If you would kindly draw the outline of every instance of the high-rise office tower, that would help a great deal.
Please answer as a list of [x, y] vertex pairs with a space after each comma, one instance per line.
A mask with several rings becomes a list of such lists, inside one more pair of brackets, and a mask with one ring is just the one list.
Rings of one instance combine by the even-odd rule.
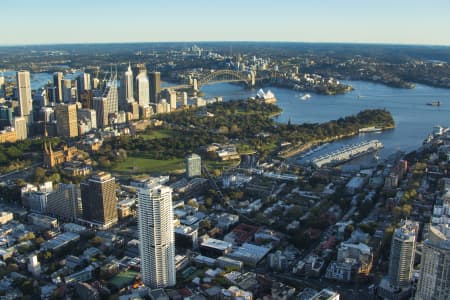
[[114, 74], [107, 83], [104, 91], [103, 95], [107, 100], [107, 112], [109, 117], [109, 114], [117, 113], [118, 111], [119, 98], [118, 93], [117, 80], [117, 76], [118, 75]]
[[120, 109], [126, 111], [129, 109], [129, 104], [135, 101], [134, 96], [133, 79], [133, 71], [132, 73], [131, 65], [129, 65], [127, 70], [123, 75], [122, 80], [121, 78], [120, 93], [121, 100], [120, 103]]
[[136, 76], [144, 72], [147, 77], [147, 70], [145, 64], [140, 63], [133, 65], [132, 71], [134, 76], [133, 80], [134, 94], [134, 98], [137, 102], [138, 97], [137, 92], [137, 83]]
[[151, 72], [150, 74], [149, 72], [150, 90], [150, 99], [151, 103], [156, 104], [158, 101], [159, 94], [161, 91], [161, 87], [160, 72]]
[[96, 113], [96, 117], [97, 125], [99, 128], [103, 128], [107, 126], [108, 124], [108, 117], [107, 102], [108, 102], [106, 97], [93, 97], [92, 103], [93, 105], [93, 109], [94, 109]]
[[424, 241], [421, 262], [421, 270], [415, 298], [417, 300], [427, 300], [431, 299], [436, 300], [446, 300], [450, 299], [450, 229], [448, 224], [440, 224], [438, 225], [431, 225], [428, 238]]
[[33, 123], [32, 104], [32, 100], [30, 80], [30, 75], [29, 71], [18, 71], [16, 75], [17, 83], [17, 92], [19, 104], [19, 115], [25, 118], [28, 124]]
[[143, 282], [151, 288], [158, 288], [176, 285], [175, 254], [172, 195], [172, 191], [170, 187], [160, 185], [156, 185], [138, 189], [138, 222], [140, 246], [141, 266], [141, 270]]
[[55, 94], [55, 102], [57, 102], [61, 103], [63, 100], [62, 88], [63, 74], [62, 72], [55, 72], [53, 75], [53, 85], [56, 89]]
[[197, 176], [201, 176], [201, 158], [199, 155], [192, 153], [186, 157], [186, 176], [189, 178]]
[[102, 228], [108, 228], [116, 224], [118, 220], [116, 190], [115, 183], [115, 179], [110, 173], [102, 172], [98, 172], [88, 179], [80, 184], [83, 213], [83, 219], [92, 223]]
[[69, 138], [78, 136], [78, 131], [77, 108], [77, 104], [60, 104], [55, 107], [54, 112], [57, 123], [57, 134], [62, 137], [69, 137]]
[[83, 91], [91, 90], [91, 80], [90, 75], [89, 73], [85, 73], [83, 72], [76, 78], [77, 84], [78, 94], [81, 94], [82, 90]]
[[82, 208], [81, 201], [79, 186], [75, 184], [68, 184], [60, 183], [57, 190], [52, 192], [48, 194], [47, 199], [47, 213], [59, 218], [69, 221], [73, 221], [80, 217], [81, 217]]
[[148, 107], [149, 105], [150, 98], [149, 97], [149, 81], [147, 76], [146, 73], [142, 72], [136, 76], [136, 86], [137, 90], [136, 91], [137, 96], [137, 100], [140, 106], [143, 107]]
[[72, 102], [73, 98], [72, 84], [72, 80], [70, 79], [64, 79], [62, 82], [62, 100], [65, 104], [66, 103]]

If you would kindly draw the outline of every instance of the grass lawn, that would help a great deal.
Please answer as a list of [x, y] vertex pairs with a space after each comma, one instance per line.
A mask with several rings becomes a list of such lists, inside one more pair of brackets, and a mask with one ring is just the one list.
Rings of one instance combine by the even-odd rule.
[[158, 160], [142, 157], [138, 157], [130, 156], [123, 162], [119, 163], [112, 168], [112, 171], [118, 172], [124, 175], [131, 175], [139, 173], [172, 173], [178, 170], [184, 170], [185, 164], [183, 159], [162, 160]]
[[146, 133], [138, 134], [141, 136], [146, 140], [158, 139], [171, 137], [174, 136], [174, 132], [172, 130], [168, 129], [154, 129], [156, 130], [151, 130], [151, 132], [150, 133]]
[[130, 271], [125, 271], [127, 272], [122, 272], [113, 277], [110, 281], [111, 284], [120, 289], [120, 288], [133, 282], [136, 277], [139, 273], [138, 272]]

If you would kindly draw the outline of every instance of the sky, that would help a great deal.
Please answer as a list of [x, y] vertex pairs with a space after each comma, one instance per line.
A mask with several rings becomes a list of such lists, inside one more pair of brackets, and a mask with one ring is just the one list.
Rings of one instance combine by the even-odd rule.
[[3, 28], [0, 32], [0, 45], [47, 44], [74, 43], [200, 41], [276, 41], [417, 44], [450, 45], [450, 0], [250, 0], [0, 0], [0, 21]]

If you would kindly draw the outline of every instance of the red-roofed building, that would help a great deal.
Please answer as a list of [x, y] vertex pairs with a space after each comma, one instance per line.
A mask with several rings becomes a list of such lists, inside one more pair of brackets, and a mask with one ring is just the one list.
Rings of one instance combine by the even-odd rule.
[[230, 242], [231, 243], [235, 245], [241, 245], [252, 240], [256, 232], [258, 232], [259, 228], [259, 227], [242, 223], [238, 225], [233, 229], [233, 230], [224, 237], [224, 241]]

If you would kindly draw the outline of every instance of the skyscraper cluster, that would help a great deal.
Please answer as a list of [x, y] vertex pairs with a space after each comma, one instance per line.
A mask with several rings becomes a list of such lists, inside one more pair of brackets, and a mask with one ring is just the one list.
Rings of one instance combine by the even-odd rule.
[[[176, 108], [176, 91], [171, 91], [167, 95], [162, 106], [159, 104], [161, 91], [160, 72], [147, 73], [146, 64], [136, 64], [133, 68], [130, 63], [122, 76], [118, 76], [116, 72], [111, 71], [107, 78], [103, 81], [92, 77], [89, 73], [81, 72], [76, 75], [65, 76], [63, 72], [54, 72], [51, 84], [32, 93], [30, 71], [17, 71], [16, 76], [16, 86], [15, 93], [0, 106], [0, 130], [4, 129], [0, 137], [0, 142], [13, 142], [37, 135], [60, 136], [66, 138], [73, 138], [97, 128], [111, 127], [141, 118], [147, 118], [160, 107], [159, 112], [168, 112]], [[5, 98], [6, 92], [5, 76], [1, 75], [0, 80], [0, 96]]]

